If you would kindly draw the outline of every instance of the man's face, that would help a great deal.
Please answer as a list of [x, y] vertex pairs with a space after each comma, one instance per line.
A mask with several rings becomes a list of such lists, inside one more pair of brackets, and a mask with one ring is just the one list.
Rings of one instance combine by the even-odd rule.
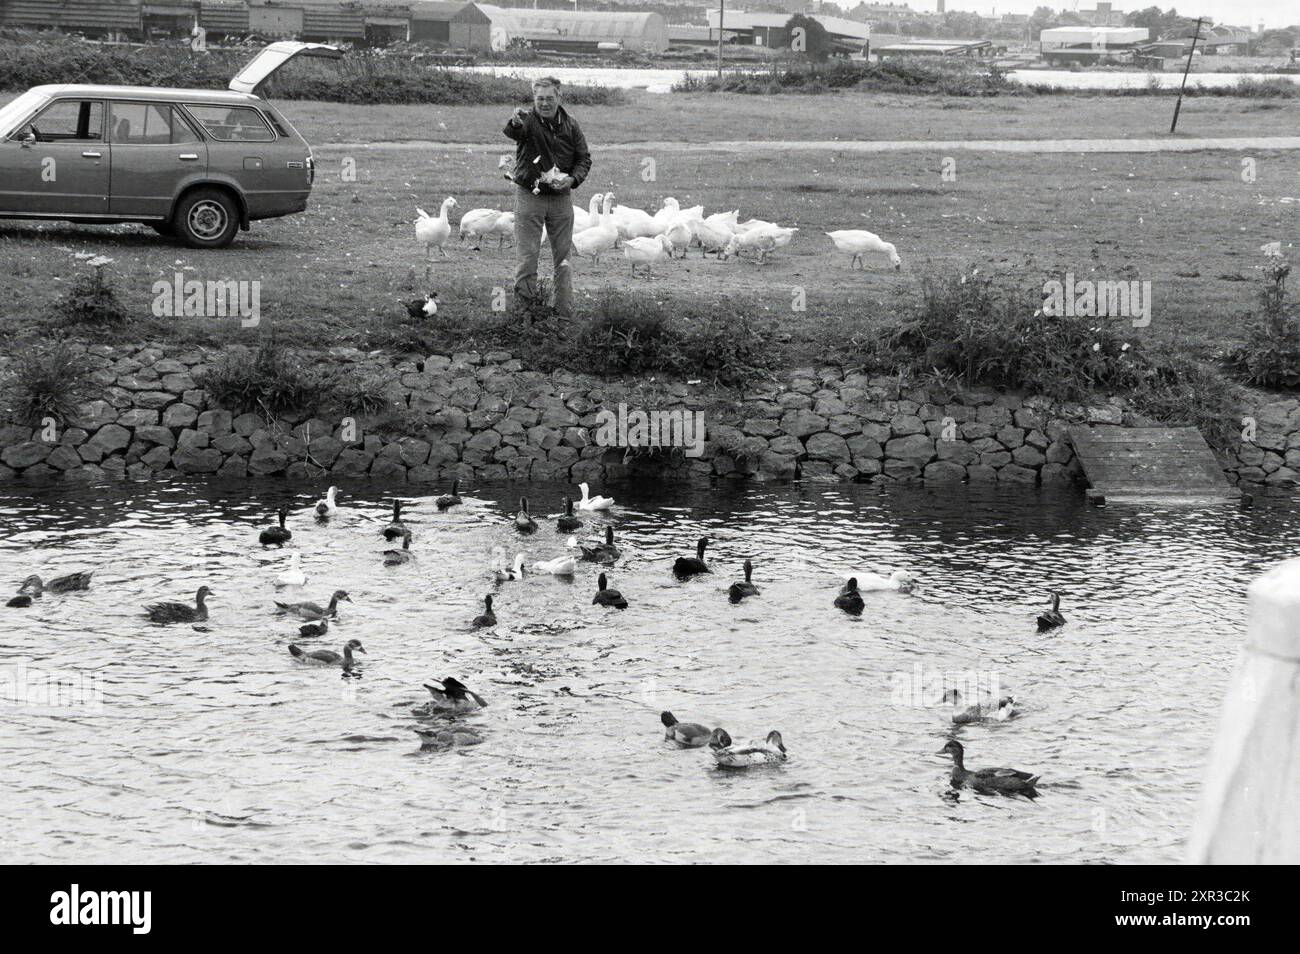
[[560, 102], [560, 95], [558, 90], [551, 86], [540, 86], [534, 89], [534, 104], [538, 113], [545, 118], [550, 119], [556, 116]]

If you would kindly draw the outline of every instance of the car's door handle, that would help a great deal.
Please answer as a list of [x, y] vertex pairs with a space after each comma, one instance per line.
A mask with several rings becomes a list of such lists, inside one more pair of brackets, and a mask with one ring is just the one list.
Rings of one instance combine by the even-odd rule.
[[82, 153], [83, 157], [92, 158], [101, 158], [102, 154], [100, 152], [90, 151], [85, 151]]
[[183, 161], [197, 161], [199, 157], [197, 154], [189, 153], [179, 154], [178, 158]]

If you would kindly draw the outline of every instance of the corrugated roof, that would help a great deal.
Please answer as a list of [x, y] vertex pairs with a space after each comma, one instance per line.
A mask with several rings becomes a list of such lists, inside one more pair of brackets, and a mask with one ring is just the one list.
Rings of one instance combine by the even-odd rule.
[[58, 26], [66, 29], [121, 30], [140, 30], [142, 25], [140, 4], [127, 0], [8, 0], [0, 6], [0, 23], [9, 26]]
[[612, 12], [583, 12], [514, 8], [503, 8], [486, 4], [476, 4], [490, 18], [494, 26], [505, 26], [514, 33], [523, 35], [542, 34], [580, 39], [619, 38], [637, 38], [654, 33], [667, 33], [662, 16], [656, 13]]

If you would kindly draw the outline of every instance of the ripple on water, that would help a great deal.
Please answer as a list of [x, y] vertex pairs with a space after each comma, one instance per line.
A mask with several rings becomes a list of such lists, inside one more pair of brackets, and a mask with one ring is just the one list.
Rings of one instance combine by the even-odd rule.
[[[1086, 507], [1076, 494], [1038, 495], [979, 488], [881, 490], [868, 486], [758, 486], [665, 492], [659, 485], [621, 487], [614, 515], [586, 515], [578, 538], [598, 537], [613, 519], [626, 557], [606, 572], [632, 605], [625, 613], [590, 605], [599, 568], [583, 563], [572, 581], [534, 576], [497, 586], [488, 571], [494, 548], [542, 561], [565, 553], [565, 533], [519, 538], [507, 523], [522, 487], [486, 485], [463, 507], [439, 514], [424, 497], [405, 516], [415, 531], [412, 564], [385, 568], [379, 560], [390, 502], [375, 486], [346, 486], [341, 517], [321, 525], [308, 512], [321, 487], [162, 483], [0, 491], [0, 581], [96, 567], [93, 589], [4, 612], [0, 667], [86, 679], [103, 694], [100, 707], [10, 707], [0, 783], [20, 809], [9, 812], [8, 855], [34, 861], [826, 861], [1177, 861], [1224, 687], [1243, 635], [1245, 584], [1287, 553], [1300, 519], [1286, 502], [1263, 500], [1254, 508]], [[779, 727], [791, 754], [787, 763], [744, 773], [715, 768], [706, 750], [680, 750], [662, 740], [660, 709], [749, 738]], [[1007, 723], [953, 727], [915, 686], [941, 674], [996, 683], [1018, 699], [1019, 716]], [[478, 746], [423, 750], [413, 728], [432, 725], [421, 683], [454, 674], [489, 698], [487, 709], [455, 718], [484, 738]], [[970, 766], [1011, 765], [1043, 774], [1041, 797], [1031, 802], [949, 790], [947, 761], [935, 754], [949, 736], [963, 741]], [[844, 575], [900, 567], [920, 575], [914, 594], [872, 594], [860, 619], [830, 606]], [[303, 640], [294, 620], [272, 614], [272, 598], [325, 602], [336, 587], [353, 595], [325, 637]], [[138, 613], [144, 602], [189, 599], [205, 583], [215, 592], [207, 625], [151, 626]], [[354, 637], [368, 648], [356, 674], [293, 664], [288, 642], [335, 649]], [[293, 541], [282, 551], [257, 547], [258, 523], [291, 497]], [[678, 583], [667, 568], [706, 534], [715, 574]], [[1061, 592], [1066, 628], [1040, 635], [1032, 623], [1050, 588]], [[761, 595], [732, 606], [725, 591], [749, 556]], [[295, 550], [309, 581], [289, 598], [272, 583]], [[527, 486], [536, 512], [558, 513], [563, 486]], [[496, 594], [497, 628], [469, 629], [486, 593]]]

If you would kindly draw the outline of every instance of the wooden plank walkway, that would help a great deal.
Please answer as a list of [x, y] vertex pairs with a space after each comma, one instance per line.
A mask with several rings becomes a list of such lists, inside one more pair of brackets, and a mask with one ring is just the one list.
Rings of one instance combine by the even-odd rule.
[[1160, 427], [1138, 428], [1104, 425], [1091, 427], [1083, 426], [1071, 428], [1070, 434], [1076, 453], [1094, 492], [1108, 499], [1130, 497], [1166, 497], [1223, 500], [1238, 497], [1240, 492], [1228, 483], [1219, 463], [1198, 429], [1191, 427], [1164, 428]]

